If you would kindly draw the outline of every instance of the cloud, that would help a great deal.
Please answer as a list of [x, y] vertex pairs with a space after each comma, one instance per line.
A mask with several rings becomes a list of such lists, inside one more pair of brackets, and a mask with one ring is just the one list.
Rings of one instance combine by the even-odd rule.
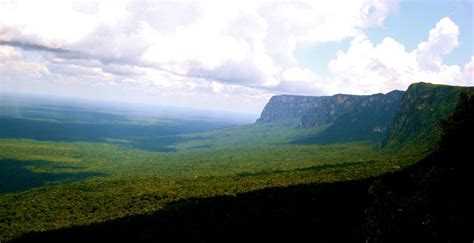
[[420, 43], [418, 46], [415, 54], [420, 68], [426, 70], [431, 70], [436, 71], [441, 65], [442, 60], [442, 56], [450, 53], [453, 49], [459, 45], [458, 37], [459, 35], [459, 29], [457, 25], [449, 18], [445, 17], [437, 23], [435, 28], [430, 31], [428, 41]]
[[[109, 87], [117, 92], [117, 98], [123, 98], [126, 89], [137, 94], [129, 96], [143, 101], [138, 93], [144, 93], [149, 102], [160, 101], [180, 102], [188, 96], [193, 106], [199, 94], [214, 104], [234, 104], [248, 101], [247, 108], [252, 106], [252, 102], [261, 104], [273, 93], [286, 93], [320, 95], [344, 92], [349, 93], [370, 93], [405, 88], [410, 82], [421, 81], [455, 84], [472, 84], [473, 61], [461, 68], [455, 65], [445, 65], [442, 58], [458, 46], [459, 27], [448, 18], [441, 19], [429, 34], [426, 41], [419, 44], [416, 50], [408, 52], [402, 44], [391, 38], [386, 38], [380, 43], [374, 44], [363, 34], [367, 29], [380, 26], [391, 11], [398, 11], [397, 0], [336, 0], [332, 1], [318, 0], [281, 1], [258, 0], [246, 1], [200, 1], [182, 0], [178, 1], [122, 0], [96, 1], [54, 0], [36, 1], [16, 0], [0, 2], [0, 48], [10, 57], [0, 59], [2, 79], [6, 77], [12, 79], [23, 77], [32, 80], [55, 80], [55, 84], [72, 93], [76, 93], [70, 84], [83, 84], [84, 88], [91, 87], [90, 96], [98, 86]], [[353, 39], [348, 50], [340, 51], [328, 66], [330, 73], [323, 76], [299, 65], [294, 53], [297, 45], [322, 45], [348, 39]]]
[[24, 60], [22, 53], [18, 51], [13, 47], [4, 45], [0, 45], [0, 73], [1, 81], [22, 80], [32, 80], [37, 79], [49, 73], [49, 71], [46, 66], [41, 63], [42, 62]]
[[53, 48], [40, 45], [37, 44], [25, 43], [17, 41], [8, 41], [0, 40], [0, 45], [5, 45], [14, 47], [18, 47], [26, 50], [30, 50], [43, 51], [56, 53], [63, 54], [67, 54], [72, 52], [70, 51], [59, 48]]
[[220, 82], [234, 84], [239, 84], [243, 85], [247, 84], [251, 84], [255, 82], [262, 83], [269, 79], [265, 78], [263, 73], [261, 73], [261, 69], [258, 69], [255, 64], [250, 61], [245, 60], [241, 62], [235, 62], [229, 61], [224, 63], [212, 70], [202, 68], [198, 69], [194, 69], [190, 70], [187, 74], [188, 76], [208, 79], [215, 80], [219, 80]]
[[325, 95], [327, 94], [324, 89], [324, 85], [329, 81], [324, 78], [318, 75], [309, 69], [305, 68], [301, 69], [302, 68], [294, 68], [286, 69], [281, 75], [281, 80], [277, 86], [273, 88], [272, 92], [279, 93], [290, 93], [302, 95]]
[[[421, 81], [444, 84], [459, 85], [472, 85], [472, 78], [470, 79], [466, 76], [458, 65], [448, 65], [443, 63], [443, 56], [450, 53], [459, 44], [458, 40], [459, 30], [458, 26], [449, 18], [442, 18], [429, 33], [428, 40], [419, 44], [415, 50], [409, 52], [405, 49], [404, 45], [391, 38], [386, 38], [380, 43], [375, 45], [364, 35], [360, 35], [353, 39], [347, 51], [342, 51], [338, 52], [337, 57], [328, 64], [333, 76], [335, 86], [328, 89], [339, 90], [346, 92], [365, 93], [386, 92], [396, 89], [406, 89], [408, 85], [414, 82]], [[465, 70], [469, 70], [472, 66], [466, 65]]]
[[[285, 2], [263, 1], [165, 1], [149, 1], [145, 0], [131, 1], [58, 1], [52, 0], [39, 3], [19, 0], [2, 4], [0, 14], [5, 20], [0, 23], [0, 40], [15, 46], [52, 52], [61, 57], [73, 59], [97, 59], [103, 64], [111, 63], [153, 67], [178, 73], [182, 75], [199, 76], [224, 83], [249, 84], [253, 86], [277, 85], [279, 72], [297, 65], [293, 53], [298, 42], [320, 42], [337, 41], [355, 35], [368, 26], [380, 24], [389, 11], [389, 5], [384, 1], [376, 0], [334, 1], [330, 3], [320, 0]], [[229, 77], [230, 73], [237, 74], [239, 69], [246, 74]], [[245, 73], [244, 69], [253, 70]], [[78, 55], [64, 55], [75, 53]], [[340, 7], [343, 2], [345, 7]]]
[[469, 85], [473, 86], [474, 84], [474, 56], [472, 56], [470, 62], [466, 64], [465, 63], [464, 69], [464, 73], [466, 82], [465, 85]]

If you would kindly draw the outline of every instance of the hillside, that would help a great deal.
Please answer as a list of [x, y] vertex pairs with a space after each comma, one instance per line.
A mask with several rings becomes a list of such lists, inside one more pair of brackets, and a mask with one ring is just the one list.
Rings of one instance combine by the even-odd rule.
[[[474, 135], [474, 88], [457, 88], [460, 93], [460, 99], [455, 108], [454, 114], [439, 124], [440, 129], [437, 133], [441, 134], [434, 152], [424, 159], [400, 172], [392, 173], [376, 178], [369, 188], [369, 203], [367, 211], [367, 238], [372, 242], [469, 242], [473, 240], [474, 216], [474, 194], [471, 186], [474, 182], [471, 173], [474, 167], [472, 160], [472, 139]], [[433, 88], [426, 84], [421, 84], [421, 88], [425, 91]], [[449, 88], [438, 86], [439, 92], [443, 93]]]
[[[410, 86], [405, 94], [401, 103], [400, 108], [388, 132], [387, 136], [382, 143], [382, 146], [398, 146], [415, 143], [419, 145], [424, 143], [428, 146], [436, 146], [437, 142], [431, 138], [437, 138], [441, 135], [440, 122], [446, 119], [452, 115], [458, 103], [461, 90], [467, 90], [468, 88], [457, 87], [442, 85], [436, 85], [425, 83], [415, 83]], [[432, 142], [429, 144], [426, 142]]]

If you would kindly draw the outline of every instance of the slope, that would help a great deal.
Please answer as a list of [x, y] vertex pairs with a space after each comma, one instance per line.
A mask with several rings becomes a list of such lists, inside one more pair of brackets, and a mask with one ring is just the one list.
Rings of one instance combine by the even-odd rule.
[[432, 149], [436, 146], [441, 134], [440, 121], [444, 120], [452, 115], [459, 100], [461, 90], [467, 90], [467, 88], [443, 85], [437, 85], [426, 83], [415, 83], [410, 86], [404, 96], [399, 111], [396, 116], [394, 121], [390, 128], [386, 137], [382, 143], [382, 146], [411, 146], [415, 145], [420, 146], [426, 146]]

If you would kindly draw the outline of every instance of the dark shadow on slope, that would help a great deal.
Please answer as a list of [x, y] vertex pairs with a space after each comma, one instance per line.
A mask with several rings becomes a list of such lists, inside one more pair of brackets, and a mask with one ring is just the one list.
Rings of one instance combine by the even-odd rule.
[[125, 146], [127, 147], [136, 148], [145, 150], [149, 151], [160, 152], [174, 152], [178, 150], [172, 146], [177, 144], [192, 140], [190, 139], [178, 136], [160, 136], [162, 137], [141, 138], [133, 139], [130, 143]]
[[474, 242], [474, 193], [473, 189], [474, 179], [472, 175], [474, 167], [472, 157], [472, 140], [474, 136], [474, 89], [471, 88], [469, 93], [462, 93], [461, 101], [452, 117], [442, 123], [443, 133], [438, 150], [425, 159], [401, 172], [383, 176], [374, 182], [370, 189], [369, 203], [367, 211], [367, 229], [369, 242]]
[[301, 186], [269, 189], [241, 194], [235, 197], [225, 196], [203, 199], [192, 199], [171, 204], [166, 209], [150, 215], [134, 216], [103, 223], [48, 232], [27, 234], [17, 242], [27, 242], [31, 241], [40, 242], [246, 242], [258, 240], [262, 242], [279, 241], [285, 240], [289, 242], [302, 241], [309, 238], [313, 242], [343, 242], [362, 241], [362, 228], [364, 221], [364, 214], [365, 196], [367, 192], [367, 182], [351, 183], [343, 183]]
[[[366, 164], [377, 162], [374, 160], [368, 160], [370, 161], [348, 162], [343, 162], [335, 164], [323, 164], [319, 165], [300, 168], [298, 168], [291, 171], [310, 171], [314, 172], [319, 171], [326, 169], [331, 169], [342, 168], [351, 167], [359, 165], [368, 165]], [[250, 172], [246, 171], [242, 172], [236, 174], [235, 177], [250, 177], [266, 175], [271, 175], [284, 173], [288, 173], [290, 171], [288, 170], [283, 170], [275, 169], [273, 170], [264, 171]]]
[[366, 165], [368, 164], [378, 162], [374, 160], [367, 160], [369, 161], [350, 162], [345, 162], [334, 164], [324, 164], [316, 166], [306, 167], [297, 169], [297, 171], [319, 171], [325, 169], [339, 168], [350, 167], [358, 165]]
[[63, 181], [79, 180], [95, 176], [103, 176], [103, 173], [84, 172], [72, 173], [39, 173], [33, 172], [25, 168], [26, 166], [40, 168], [64, 169], [75, 168], [44, 161], [22, 161], [6, 159], [2, 159], [0, 162], [0, 193], [15, 192], [42, 186], [48, 183]]
[[[381, 122], [382, 121], [372, 118], [374, 117], [374, 113], [363, 109], [362, 111], [351, 113], [349, 113], [342, 115], [338, 118], [327, 128], [319, 134], [294, 140], [289, 143], [292, 144], [322, 144], [324, 145], [338, 143], [345, 143], [358, 141], [362, 141], [376, 143], [381, 141], [386, 134], [386, 128], [390, 122], [386, 121]], [[384, 119], [387, 120], [391, 118], [391, 116]]]
[[329, 127], [328, 129], [320, 134], [313, 136], [296, 139], [290, 142], [290, 144], [301, 145], [315, 144], [326, 145], [340, 143], [363, 142], [371, 143], [375, 144], [381, 141], [386, 133], [382, 133], [378, 134], [371, 131], [366, 131], [366, 133], [355, 134], [353, 135], [349, 134], [345, 135], [338, 135], [343, 133], [343, 131], [339, 131]]

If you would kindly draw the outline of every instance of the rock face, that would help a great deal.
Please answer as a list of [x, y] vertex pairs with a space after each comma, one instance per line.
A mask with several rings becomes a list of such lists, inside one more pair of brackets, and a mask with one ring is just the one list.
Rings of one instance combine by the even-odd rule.
[[[332, 143], [348, 141], [363, 140], [380, 140], [385, 136], [391, 125], [397, 112], [399, 111], [404, 92], [398, 91], [393, 91], [384, 95], [378, 94], [367, 96], [348, 98], [346, 102], [351, 101], [349, 108], [341, 109], [340, 113], [326, 130], [318, 136], [318, 141], [325, 143]], [[312, 123], [305, 123], [305, 116], [302, 119], [303, 124], [308, 124], [312, 125]]]
[[301, 118], [300, 127], [307, 128], [330, 124], [343, 115], [356, 112], [361, 112], [364, 110], [374, 110], [374, 112], [388, 110], [390, 110], [390, 106], [399, 104], [404, 92], [402, 91], [393, 91], [387, 94], [378, 94], [362, 96], [354, 95], [339, 94], [332, 96], [323, 96], [319, 97], [305, 96], [280, 95], [272, 97], [265, 107], [257, 123], [280, 121], [281, 120], [297, 118]]
[[315, 97], [282, 95], [272, 97], [264, 109], [257, 123], [271, 122], [289, 119], [299, 119], [299, 128], [309, 128], [330, 125], [318, 139], [328, 142], [336, 142], [333, 138], [340, 138], [344, 137], [345, 140], [362, 139], [371, 139], [385, 134], [393, 120], [395, 115], [398, 111], [404, 92], [402, 91], [393, 91], [386, 94], [363, 95], [365, 96], [339, 94], [332, 96]]
[[261, 116], [257, 121], [257, 123], [270, 122], [301, 117], [301, 116], [317, 106], [324, 100], [330, 97], [317, 97], [305, 96], [283, 95], [280, 95], [272, 97], [262, 111]]
[[310, 128], [328, 125], [326, 129], [315, 137], [306, 138], [295, 143], [330, 143], [365, 140], [375, 140], [382, 141], [381, 146], [395, 146], [409, 142], [426, 144], [428, 140], [435, 146], [440, 135], [439, 122], [452, 115], [458, 102], [461, 91], [473, 88], [428, 84], [430, 83], [416, 83], [411, 85], [406, 92], [396, 90], [386, 94], [378, 94], [362, 96], [339, 94], [332, 96], [315, 97], [282, 95], [272, 97], [264, 109], [257, 123], [273, 122], [288, 119], [299, 119], [299, 128]]
[[390, 123], [392, 122], [393, 116], [398, 110], [400, 102], [404, 92], [400, 91], [393, 91], [386, 94], [377, 94], [366, 96], [344, 95], [338, 95], [332, 96], [313, 109], [304, 114], [301, 119], [301, 127], [314, 127], [335, 122], [340, 123], [340, 125], [348, 125], [361, 122], [362, 121], [370, 122], [375, 126], [371, 129], [380, 130], [385, 130]]

